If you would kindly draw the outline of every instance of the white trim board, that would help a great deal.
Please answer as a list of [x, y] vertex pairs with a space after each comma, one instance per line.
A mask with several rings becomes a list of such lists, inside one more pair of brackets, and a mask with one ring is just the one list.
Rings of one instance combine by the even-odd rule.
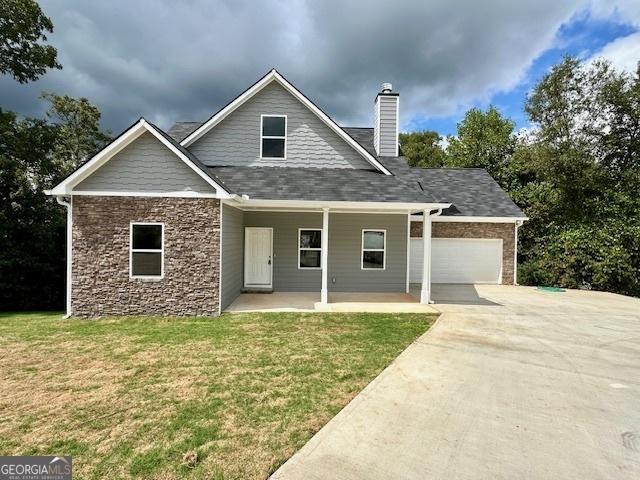
[[[436, 216], [431, 220], [435, 222], [463, 222], [490, 223], [515, 223], [520, 221], [528, 220], [528, 217], [492, 217], [470, 216]], [[422, 221], [422, 215], [411, 215], [411, 221]]]
[[218, 124], [239, 107], [273, 81], [277, 82], [317, 116], [325, 124], [353, 148], [378, 170], [387, 175], [392, 175], [390, 171], [384, 167], [381, 163], [349, 135], [327, 115], [314, 104], [295, 87], [273, 68], [272, 70], [228, 104], [179, 143], [183, 146], [187, 147], [200, 138]]
[[229, 200], [228, 204], [234, 207], [246, 210], [253, 208], [260, 209], [309, 209], [316, 208], [321, 210], [324, 208], [331, 208], [333, 213], [334, 209], [351, 209], [360, 211], [367, 214], [366, 209], [391, 210], [395, 210], [395, 213], [401, 213], [406, 214], [407, 210], [415, 211], [420, 210], [429, 210], [442, 209], [450, 207], [451, 203], [408, 203], [374, 202], [334, 201], [296, 200], [268, 200], [244, 198], [236, 198], [238, 199]]
[[219, 194], [209, 194], [192, 191], [155, 192], [123, 191], [86, 191], [74, 191], [69, 195], [78, 196], [106, 196], [129, 197], [149, 197], [180, 198], [219, 198]]
[[[216, 198], [228, 198], [232, 196], [227, 191], [204, 172], [197, 166], [173, 144], [151, 124], [142, 118], [70, 175], [51, 190], [44, 193], [52, 195], [63, 195], [78, 194], [78, 192], [74, 192], [73, 188], [88, 177], [112, 158], [119, 152], [139, 137], [146, 132], [150, 133], [170, 150], [198, 175], [216, 190]], [[132, 197], [137, 195], [130, 194]]]

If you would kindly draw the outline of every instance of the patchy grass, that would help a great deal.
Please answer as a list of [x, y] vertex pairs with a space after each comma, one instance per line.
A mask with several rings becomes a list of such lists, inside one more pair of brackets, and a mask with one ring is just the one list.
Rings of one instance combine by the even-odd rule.
[[[177, 318], [137, 317], [94, 320], [62, 319], [58, 314], [0, 314], [0, 440], [0, 455], [37, 454], [74, 455], [74, 472], [78, 478], [264, 478], [273, 472], [419, 335], [427, 330], [436, 316], [421, 314], [230, 314], [217, 318]], [[195, 466], [182, 461], [196, 453]]]

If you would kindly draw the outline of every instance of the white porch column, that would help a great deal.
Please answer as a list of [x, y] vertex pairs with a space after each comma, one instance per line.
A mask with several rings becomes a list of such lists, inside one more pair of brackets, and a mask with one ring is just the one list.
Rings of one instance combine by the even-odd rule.
[[323, 208], [323, 223], [321, 239], [321, 264], [322, 276], [321, 297], [320, 304], [328, 304], [328, 244], [329, 222], [329, 208]]
[[423, 210], [423, 264], [422, 281], [420, 303], [423, 304], [427, 304], [430, 302], [431, 280], [431, 221], [430, 210]]

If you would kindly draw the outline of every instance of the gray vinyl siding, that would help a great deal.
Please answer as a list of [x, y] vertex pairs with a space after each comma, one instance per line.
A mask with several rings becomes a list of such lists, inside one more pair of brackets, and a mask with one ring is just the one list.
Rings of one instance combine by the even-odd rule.
[[[318, 117], [280, 85], [275, 80], [238, 108], [211, 130], [188, 148], [205, 164], [212, 166], [274, 166], [370, 169], [374, 168], [357, 151], [322, 122]], [[286, 159], [278, 160], [260, 160], [260, 131], [262, 114], [287, 115], [287, 134]]]
[[101, 167], [75, 187], [75, 190], [86, 191], [160, 192], [186, 191], [190, 190], [201, 193], [215, 193], [215, 189], [211, 186], [162, 143], [149, 132], [145, 132], [122, 150], [115, 155]]
[[[337, 292], [406, 292], [407, 256], [407, 216], [403, 214], [330, 214], [329, 229], [329, 290]], [[362, 229], [386, 229], [386, 270], [361, 270]]]
[[[357, 214], [329, 213], [329, 291], [340, 292], [404, 292], [406, 288], [407, 218], [405, 214]], [[244, 226], [273, 227], [273, 291], [312, 291], [319, 292], [321, 288], [321, 270], [298, 270], [298, 228], [322, 228], [322, 213], [311, 213], [244, 212]], [[382, 271], [360, 270], [362, 228], [383, 229], [387, 230], [386, 261], [386, 269]], [[224, 219], [225, 211], [223, 217], [223, 225], [227, 224]], [[223, 257], [227, 254], [223, 249]]]
[[273, 291], [320, 291], [321, 285], [321, 270], [314, 270], [298, 269], [298, 228], [322, 228], [322, 214], [318, 213], [244, 212], [245, 227], [273, 227]]
[[222, 275], [221, 298], [221, 309], [223, 310], [229, 306], [241, 292], [243, 287], [244, 225], [244, 211], [222, 204]]
[[374, 134], [374, 140], [379, 147], [378, 156], [396, 156], [397, 134], [397, 125], [399, 120], [397, 117], [398, 110], [397, 105], [400, 97], [395, 96], [386, 96], [380, 95], [377, 99], [380, 107], [375, 109], [376, 119], [376, 128]]

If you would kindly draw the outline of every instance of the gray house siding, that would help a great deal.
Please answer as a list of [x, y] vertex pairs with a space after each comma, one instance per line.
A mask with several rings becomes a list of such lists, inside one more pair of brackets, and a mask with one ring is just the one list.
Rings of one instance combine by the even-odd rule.
[[[406, 292], [407, 256], [407, 216], [399, 214], [334, 214], [330, 216], [329, 229], [329, 272], [329, 290], [337, 292]], [[386, 270], [361, 270], [361, 246], [363, 229], [386, 229]]]
[[75, 190], [86, 191], [158, 192], [193, 191], [201, 193], [215, 193], [215, 189], [211, 186], [163, 144], [148, 131], [139, 137], [115, 155], [105, 164], [74, 188]]
[[[340, 292], [404, 292], [406, 288], [407, 258], [407, 215], [385, 214], [356, 214], [330, 213], [329, 230], [329, 291]], [[252, 227], [273, 227], [273, 287], [275, 291], [310, 291], [319, 292], [321, 287], [321, 270], [298, 270], [298, 228], [322, 228], [322, 213], [311, 213], [244, 212], [244, 225]], [[360, 265], [362, 232], [364, 228], [385, 229], [387, 233], [386, 246], [386, 269], [380, 271], [362, 270]], [[223, 238], [225, 221], [226, 209], [223, 215]], [[223, 263], [223, 282], [225, 268]], [[227, 254], [223, 248], [223, 257]]]
[[[369, 169], [373, 168], [363, 157], [327, 126], [312, 112], [276, 82], [272, 82], [229, 115], [216, 126], [188, 148], [204, 163], [211, 166], [278, 166], [332, 168], [350, 168]], [[278, 160], [260, 160], [260, 131], [262, 114], [287, 115], [287, 134], [286, 159]]]
[[243, 287], [244, 215], [244, 211], [222, 204], [222, 230], [221, 234], [222, 248], [222, 268], [221, 309], [223, 310], [229, 306], [241, 292]]
[[397, 132], [398, 117], [397, 119], [399, 97], [395, 96], [387, 96], [381, 95], [376, 98], [380, 106], [375, 110], [376, 120], [376, 128], [374, 132], [374, 140], [379, 147], [378, 156], [396, 156]]
[[317, 213], [244, 212], [245, 227], [273, 227], [273, 291], [319, 291], [321, 286], [321, 270], [312, 270], [298, 269], [298, 228], [322, 228], [322, 213]]

